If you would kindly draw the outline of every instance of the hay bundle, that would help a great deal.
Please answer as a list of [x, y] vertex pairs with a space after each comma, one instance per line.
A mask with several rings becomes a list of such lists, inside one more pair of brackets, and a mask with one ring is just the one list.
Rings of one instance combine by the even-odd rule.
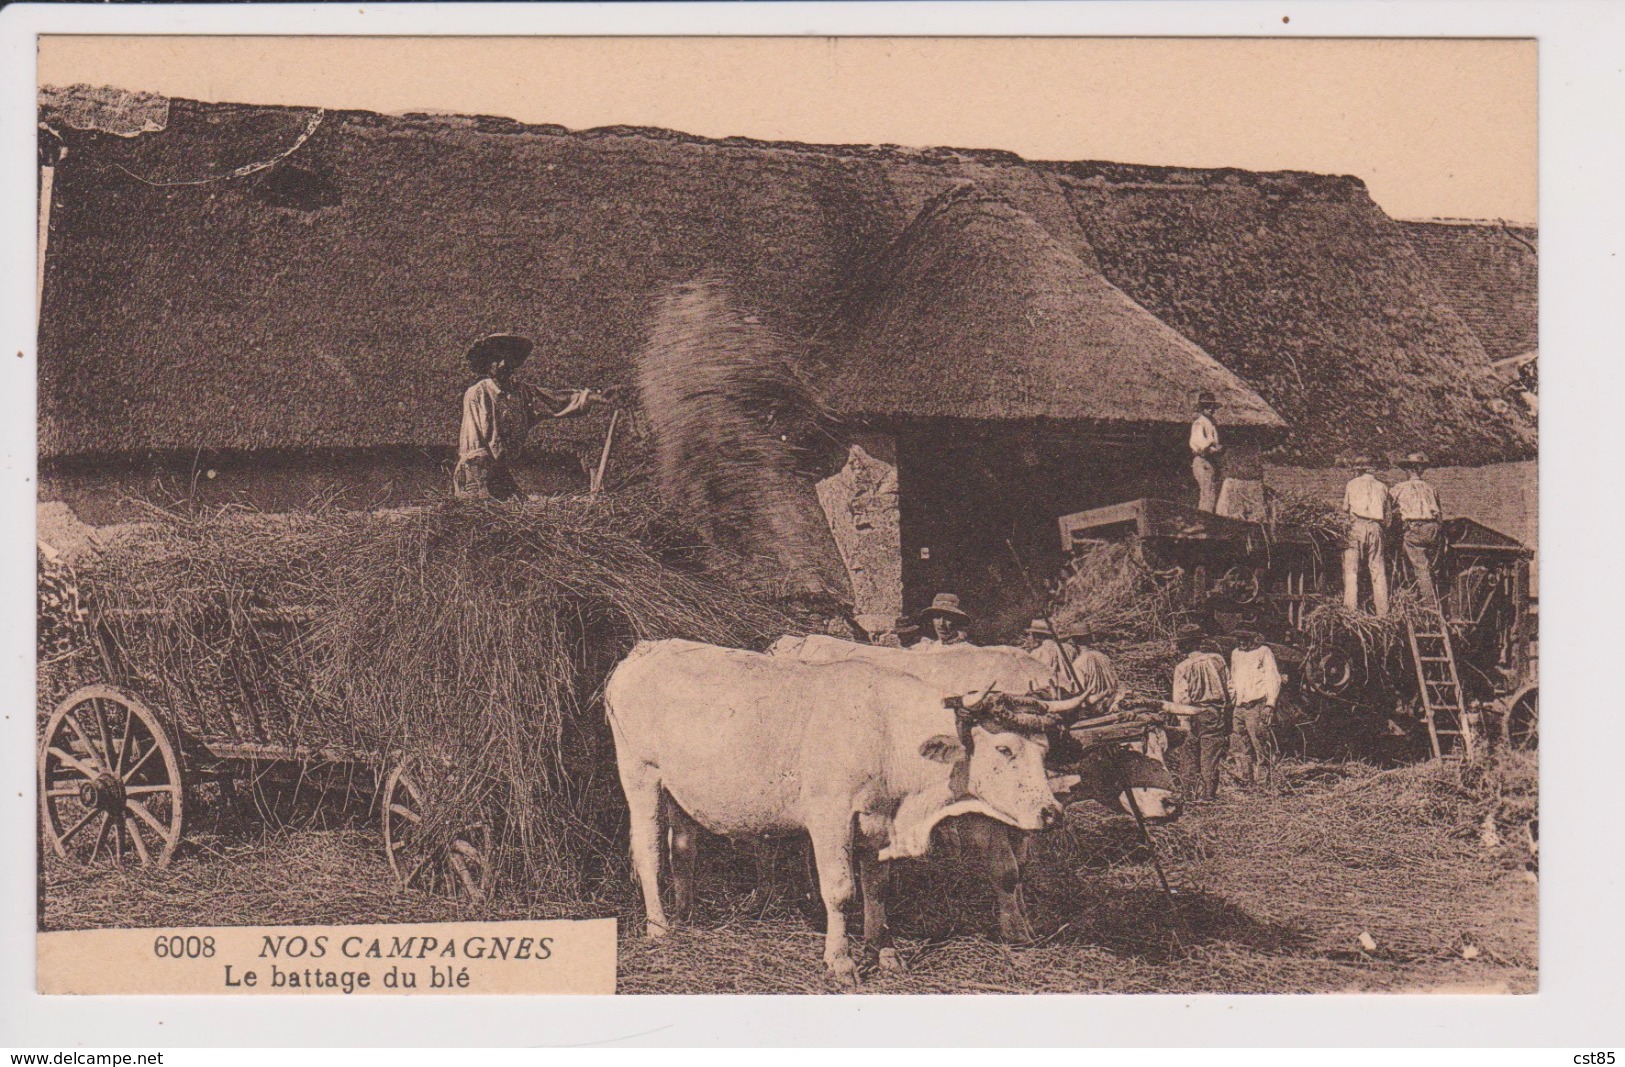
[[644, 504], [599, 495], [517, 504], [458, 501], [376, 514], [170, 517], [115, 546], [96, 570], [92, 604], [118, 635], [126, 679], [187, 730], [204, 738], [353, 747], [385, 757], [380, 769], [403, 757], [457, 784], [441, 792], [424, 834], [497, 817], [497, 844], [520, 885], [551, 900], [580, 899], [623, 863], [621, 846], [605, 834], [621, 817], [611, 749], [599, 702], [607, 673], [638, 639], [681, 637], [741, 647], [761, 647], [794, 625], [776, 606], [725, 581], [695, 535]]
[[638, 360], [638, 389], [655, 447], [661, 489], [667, 499], [714, 544], [755, 562], [760, 580], [777, 595], [807, 598], [850, 610], [851, 585], [816, 495], [815, 478], [823, 473], [820, 456], [834, 442], [826, 430], [834, 420], [785, 356], [786, 345], [758, 320], [739, 311], [722, 279], [709, 275], [667, 291], [656, 304], [647, 343]]
[[1146, 564], [1135, 539], [1101, 544], [1075, 556], [1060, 584], [1051, 616], [1062, 631], [1078, 629], [1087, 630], [1099, 639], [1140, 642], [1168, 639], [1172, 634], [1180, 604], [1174, 588]]

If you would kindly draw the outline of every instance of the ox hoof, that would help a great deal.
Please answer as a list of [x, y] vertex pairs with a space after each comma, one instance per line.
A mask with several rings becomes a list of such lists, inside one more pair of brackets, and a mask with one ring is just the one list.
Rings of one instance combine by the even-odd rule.
[[845, 989], [854, 990], [861, 986], [861, 982], [855, 962], [850, 956], [845, 956], [826, 961], [830, 976]]
[[878, 950], [878, 968], [881, 973], [890, 974], [901, 974], [906, 973], [907, 969], [896, 950], [892, 948]]

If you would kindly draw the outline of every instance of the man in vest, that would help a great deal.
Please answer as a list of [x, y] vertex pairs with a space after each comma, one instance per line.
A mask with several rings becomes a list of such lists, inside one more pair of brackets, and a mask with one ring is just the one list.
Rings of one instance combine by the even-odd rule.
[[1230, 729], [1230, 680], [1223, 656], [1206, 648], [1206, 634], [1201, 626], [1188, 623], [1179, 626], [1175, 639], [1176, 650], [1185, 656], [1174, 670], [1170, 701], [1163, 704], [1163, 710], [1178, 717], [1187, 735], [1176, 756], [1174, 770], [1187, 800], [1207, 802], [1216, 801], [1222, 765], [1227, 752]]
[[1192, 455], [1192, 473], [1197, 485], [1199, 497], [1198, 509], [1214, 513], [1223, 483], [1222, 458], [1223, 447], [1214, 418], [1219, 406], [1215, 394], [1203, 390], [1197, 399], [1197, 412], [1191, 426], [1189, 445]]
[[1384, 529], [1389, 513], [1389, 493], [1386, 485], [1375, 477], [1375, 463], [1368, 456], [1358, 456], [1351, 462], [1358, 474], [1346, 484], [1343, 506], [1350, 523], [1343, 558], [1344, 603], [1351, 611], [1359, 607], [1359, 582], [1362, 565], [1369, 575], [1375, 613], [1380, 616], [1387, 615], [1388, 599]]
[[[1104, 653], [1088, 647], [1085, 642], [1091, 634], [1085, 629], [1075, 629], [1062, 634], [1059, 640], [1045, 619], [1034, 619], [1025, 631], [1023, 646], [1051, 669], [1052, 683], [1059, 692], [1074, 693], [1074, 673], [1085, 699], [1086, 711], [1084, 716], [1108, 712], [1121, 694], [1121, 687], [1113, 665]], [[1070, 671], [1063, 660], [1063, 656], [1072, 663]]]
[[1436, 488], [1422, 477], [1429, 461], [1425, 453], [1410, 453], [1400, 465], [1409, 477], [1389, 490], [1402, 525], [1401, 543], [1415, 580], [1426, 603], [1433, 603], [1437, 595], [1432, 571], [1442, 542], [1442, 510]]

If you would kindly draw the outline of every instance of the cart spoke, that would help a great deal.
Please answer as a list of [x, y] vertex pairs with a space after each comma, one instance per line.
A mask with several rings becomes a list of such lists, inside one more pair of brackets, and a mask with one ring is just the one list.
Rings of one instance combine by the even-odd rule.
[[421, 824], [422, 820], [420, 816], [414, 811], [398, 803], [391, 802], [390, 807], [391, 811], [415, 825]]
[[123, 781], [127, 782], [131, 780], [140, 769], [148, 760], [155, 753], [159, 751], [159, 745], [153, 744], [140, 758], [137, 762], [121, 775]]
[[112, 821], [108, 813], [104, 811], [96, 812], [102, 816], [100, 827], [89, 855], [89, 861], [93, 862], [106, 840], [109, 828]]
[[98, 755], [96, 747], [73, 713], [69, 712], [63, 717], [93, 759]]
[[448, 855], [449, 862], [470, 897], [479, 897], [479, 891], [476, 883], [469, 869], [466, 861], [454, 852]]
[[125, 821], [135, 849], [143, 865], [151, 865], [151, 857], [141, 837], [139, 825], [131, 815], [125, 815]]
[[98, 734], [102, 743], [102, 758], [103, 766], [111, 770], [115, 767], [115, 756], [105, 714], [99, 701], [91, 701], [90, 705], [94, 712]]
[[83, 816], [74, 826], [61, 836], [59, 840], [62, 845], [66, 846], [70, 839], [77, 834], [98, 814], [99, 809], [92, 809]]
[[132, 707], [126, 706], [121, 738], [117, 758], [117, 762], [113, 773], [122, 777], [124, 765], [128, 757], [134, 719], [134, 712]]
[[172, 784], [160, 784], [156, 785], [147, 785], [125, 786], [125, 795], [138, 795], [162, 793], [174, 794], [178, 792], [178, 787]]
[[99, 769], [83, 762], [76, 757], [60, 748], [52, 746], [48, 748], [48, 752], [65, 764], [71, 767], [87, 779], [95, 779], [100, 773]]
[[110, 818], [110, 823], [112, 827], [114, 843], [114, 851], [116, 862], [122, 865], [124, 861], [123, 826], [123, 820], [118, 818]]
[[139, 817], [155, 830], [167, 845], [171, 843], [169, 831], [142, 802], [134, 800], [127, 800], [126, 805], [129, 810]]
[[51, 788], [46, 790], [45, 795], [48, 797], [77, 797], [79, 793], [78, 787], [69, 787]]

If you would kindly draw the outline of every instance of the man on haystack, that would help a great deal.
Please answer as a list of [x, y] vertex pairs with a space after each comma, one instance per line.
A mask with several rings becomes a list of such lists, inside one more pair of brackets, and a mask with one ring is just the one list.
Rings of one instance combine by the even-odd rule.
[[1426, 603], [1432, 603], [1437, 596], [1432, 571], [1442, 543], [1442, 510], [1438, 493], [1434, 486], [1422, 477], [1429, 460], [1424, 453], [1414, 452], [1405, 457], [1400, 466], [1408, 475], [1407, 479], [1391, 487], [1390, 494], [1401, 523], [1401, 543], [1415, 580]]
[[1192, 454], [1192, 473], [1198, 489], [1198, 510], [1215, 513], [1223, 482], [1222, 459], [1223, 447], [1215, 420], [1219, 405], [1216, 397], [1212, 392], [1204, 391], [1199, 394], [1189, 437], [1189, 447]]
[[1217, 800], [1221, 769], [1228, 749], [1231, 690], [1230, 680], [1223, 656], [1207, 647], [1206, 633], [1200, 625], [1185, 623], [1177, 629], [1175, 639], [1176, 650], [1185, 657], [1174, 668], [1171, 701], [1163, 703], [1163, 710], [1178, 717], [1185, 735], [1175, 754], [1173, 771], [1187, 800], [1209, 802]]
[[929, 627], [929, 635], [912, 646], [911, 651], [933, 652], [952, 647], [970, 645], [967, 628], [971, 620], [969, 614], [962, 609], [959, 596], [951, 593], [940, 593], [935, 596], [931, 605], [920, 613]]
[[458, 461], [453, 478], [454, 493], [457, 497], [476, 499], [511, 499], [521, 495], [510, 465], [523, 448], [541, 410], [555, 419], [576, 416], [605, 401], [603, 394], [587, 389], [553, 391], [514, 381], [514, 375], [534, 350], [531, 340], [512, 334], [492, 334], [476, 342], [466, 353], [467, 363], [480, 379], [465, 392]]
[[1371, 458], [1362, 455], [1354, 458], [1351, 464], [1357, 473], [1346, 485], [1343, 506], [1349, 518], [1349, 528], [1343, 556], [1344, 603], [1349, 610], [1356, 610], [1359, 605], [1360, 573], [1363, 568], [1369, 575], [1374, 611], [1382, 617], [1388, 612], [1387, 559], [1384, 528], [1389, 515], [1390, 498], [1387, 486], [1375, 476], [1376, 465]]

